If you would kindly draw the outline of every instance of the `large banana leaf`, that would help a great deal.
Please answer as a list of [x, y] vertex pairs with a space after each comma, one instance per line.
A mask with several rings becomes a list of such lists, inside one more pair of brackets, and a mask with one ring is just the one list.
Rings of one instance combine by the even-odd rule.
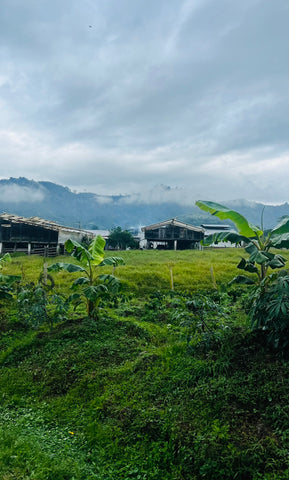
[[105, 274], [101, 274], [103, 275], [99, 275], [98, 279], [103, 282], [107, 287], [110, 292], [114, 293], [118, 293], [121, 287], [121, 284], [119, 280], [113, 275]]
[[119, 265], [123, 265], [124, 263], [124, 259], [121, 257], [106, 257], [99, 265], [99, 266], [103, 266], [108, 265], [113, 266], [115, 267]]
[[92, 257], [92, 264], [95, 265], [99, 265], [104, 259], [104, 249], [106, 242], [102, 236], [98, 235], [94, 239], [89, 246], [88, 250]]
[[287, 215], [288, 216], [284, 216], [280, 221], [271, 231], [270, 236], [272, 236], [284, 234], [289, 233], [289, 216]]
[[68, 263], [59, 262], [48, 266], [47, 270], [50, 271], [54, 271], [58, 272], [62, 270], [64, 270], [70, 273], [79, 272], [86, 272], [86, 271], [82, 266]]
[[99, 284], [101, 285], [93, 286], [89, 286], [84, 289], [83, 288], [83, 293], [86, 298], [90, 301], [94, 302], [99, 298], [105, 294], [103, 293], [107, 293], [108, 291], [107, 287], [103, 284]]
[[237, 244], [242, 242], [247, 243], [251, 241], [246, 237], [237, 233], [238, 232], [219, 232], [221, 233], [216, 233], [208, 236], [202, 241], [203, 245], [206, 245], [217, 244], [221, 242], [230, 242], [233, 244]]
[[88, 277], [78, 277], [74, 282], [73, 281], [72, 288], [88, 284], [89, 282], [90, 284], [90, 281]]
[[288, 249], [289, 247], [289, 233], [282, 233], [284, 234], [276, 235], [272, 236], [270, 240], [273, 247], [280, 249], [284, 248]]
[[71, 255], [83, 264], [88, 265], [89, 262], [93, 260], [93, 258], [90, 252], [83, 246], [78, 242], [71, 239], [68, 239], [65, 243], [65, 248], [68, 253], [71, 253]]
[[264, 233], [258, 227], [248, 222], [247, 219], [237, 212], [217, 203], [208, 201], [204, 201], [198, 200], [195, 204], [204, 211], [216, 216], [222, 220], [231, 220], [235, 225], [240, 235], [251, 238], [252, 237], [260, 236]]
[[229, 282], [229, 285], [236, 283], [237, 284], [251, 285], [255, 284], [254, 280], [244, 275], [239, 275], [235, 277]]
[[282, 256], [277, 254], [269, 261], [265, 264], [273, 269], [280, 268], [284, 268], [285, 266], [286, 259]]
[[237, 266], [238, 269], [241, 269], [246, 271], [250, 273], [258, 273], [258, 269], [253, 263], [249, 262], [244, 258], [243, 257]]

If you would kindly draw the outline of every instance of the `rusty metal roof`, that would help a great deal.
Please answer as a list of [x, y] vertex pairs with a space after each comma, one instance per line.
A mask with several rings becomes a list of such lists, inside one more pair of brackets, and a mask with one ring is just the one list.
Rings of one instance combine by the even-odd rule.
[[2, 213], [0, 216], [0, 223], [2, 222], [19, 223], [28, 225], [41, 227], [50, 230], [58, 231], [79, 232], [84, 232], [91, 235], [91, 232], [84, 230], [71, 227], [63, 226], [51, 221], [46, 220], [36, 216], [32, 217], [24, 217], [12, 214]]

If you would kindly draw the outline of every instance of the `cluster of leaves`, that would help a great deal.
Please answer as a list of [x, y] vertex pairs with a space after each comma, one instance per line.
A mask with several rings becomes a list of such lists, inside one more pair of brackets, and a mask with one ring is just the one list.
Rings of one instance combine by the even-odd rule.
[[98, 274], [98, 267], [108, 266], [112, 266], [114, 271], [116, 266], [123, 263], [122, 257], [109, 257], [105, 258], [104, 249], [106, 241], [101, 236], [97, 236], [89, 245], [88, 248], [81, 244], [70, 239], [66, 241], [65, 248], [79, 264], [59, 262], [49, 266], [47, 271], [54, 272], [58, 272], [64, 270], [70, 273], [81, 273], [81, 276], [74, 280], [71, 287], [76, 292], [69, 296], [68, 301], [74, 304], [76, 307], [84, 301], [86, 305], [88, 317], [97, 318], [98, 313], [98, 309], [101, 299], [110, 295], [118, 292], [120, 288], [120, 281], [112, 274]]
[[[289, 247], [289, 216], [284, 216], [274, 228], [266, 234], [258, 227], [249, 223], [242, 215], [221, 205], [211, 202], [199, 201], [195, 203], [202, 209], [222, 219], [229, 219], [234, 222], [238, 232], [222, 232], [206, 238], [207, 244], [229, 241], [233, 243], [242, 243], [249, 258], [242, 257], [237, 267], [248, 273], [257, 275], [257, 282], [245, 275], [240, 275], [234, 278], [231, 283], [257, 284], [250, 297], [251, 306], [250, 313], [252, 320], [252, 330], [261, 329], [265, 332], [269, 343], [284, 350], [289, 344], [289, 276], [288, 271], [284, 269], [286, 260], [280, 253], [271, 253], [270, 248], [280, 249]], [[282, 269], [277, 273], [269, 274], [269, 270]]]
[[250, 314], [252, 321], [252, 329], [261, 329], [267, 336], [268, 341], [273, 347], [284, 350], [288, 349], [289, 343], [289, 273], [285, 270], [281, 270], [280, 272], [271, 274], [264, 279], [252, 292], [250, 298], [251, 305]]
[[[78, 263], [56, 263], [47, 268], [47, 264], [44, 265], [44, 271], [40, 274], [37, 285], [33, 282], [27, 283], [21, 283], [21, 276], [0, 274], [0, 298], [11, 299], [16, 299], [18, 315], [18, 319], [23, 323], [31, 327], [36, 328], [45, 323], [52, 327], [54, 323], [65, 320], [71, 305], [76, 307], [82, 303], [86, 304], [87, 313], [90, 318], [97, 318], [98, 308], [101, 300], [105, 298], [112, 298], [120, 291], [120, 281], [112, 274], [99, 275], [96, 267], [112, 266], [114, 272], [117, 265], [123, 263], [123, 259], [119, 257], [112, 257], [104, 258], [105, 240], [99, 235], [87, 247], [72, 240], [68, 240], [65, 245], [66, 249]], [[63, 270], [72, 273], [82, 273], [73, 282], [71, 287], [74, 292], [66, 298], [61, 294], [54, 291], [55, 282], [52, 276], [47, 274], [48, 270], [53, 272]], [[11, 261], [10, 255], [6, 254], [0, 260], [0, 269], [4, 263]]]
[[[262, 229], [257, 226], [250, 223], [247, 219], [237, 212], [215, 202], [203, 201], [197, 201], [196, 204], [199, 208], [216, 216], [222, 220], [229, 219], [235, 224], [237, 231], [229, 231], [217, 233], [206, 238], [204, 243], [208, 245], [213, 243], [217, 244], [220, 242], [230, 242], [233, 244], [242, 244], [249, 255], [249, 259], [242, 258], [237, 267], [249, 273], [257, 274], [257, 281], [260, 283], [266, 276], [269, 268], [274, 269], [284, 268], [286, 260], [282, 255], [270, 252], [271, 248], [280, 249], [289, 247], [289, 216], [284, 216], [277, 225], [270, 231], [266, 235]], [[233, 280], [234, 282], [252, 284], [256, 282], [249, 277], [240, 275]]]
[[18, 316], [19, 320], [33, 328], [37, 328], [46, 323], [52, 328], [53, 324], [67, 319], [67, 314], [69, 310], [69, 302], [65, 299], [63, 295], [57, 294], [49, 291], [39, 283], [35, 286], [34, 282], [21, 287], [17, 295]]
[[[12, 299], [15, 284], [21, 280], [21, 277], [17, 275], [6, 275], [2, 273], [0, 273], [0, 299]], [[0, 269], [2, 269], [4, 264], [8, 262], [11, 262], [11, 257], [9, 253], [5, 253], [0, 259]]]

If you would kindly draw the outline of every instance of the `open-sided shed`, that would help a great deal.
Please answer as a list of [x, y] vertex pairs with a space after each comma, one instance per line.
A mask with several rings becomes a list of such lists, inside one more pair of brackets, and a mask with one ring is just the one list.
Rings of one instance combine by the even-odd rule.
[[147, 226], [142, 228], [146, 242], [146, 247], [149, 248], [180, 249], [198, 248], [200, 242], [204, 237], [204, 228], [195, 226], [174, 219], [170, 219], [159, 223]]
[[53, 256], [64, 251], [64, 243], [69, 238], [73, 239], [80, 242], [84, 237], [93, 238], [93, 234], [84, 230], [65, 227], [38, 217], [33, 217], [27, 218], [10, 214], [4, 213], [0, 215], [0, 253], [24, 252], [28, 254], [36, 254], [48, 256]]

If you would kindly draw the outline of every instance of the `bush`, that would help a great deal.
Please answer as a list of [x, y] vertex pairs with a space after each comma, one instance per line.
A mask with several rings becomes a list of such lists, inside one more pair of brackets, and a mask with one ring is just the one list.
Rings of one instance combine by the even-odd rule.
[[265, 333], [269, 343], [276, 348], [285, 349], [289, 343], [289, 274], [287, 270], [281, 270], [280, 272], [272, 274], [263, 281], [253, 292], [251, 297], [252, 305], [250, 312], [253, 329], [262, 329]]

